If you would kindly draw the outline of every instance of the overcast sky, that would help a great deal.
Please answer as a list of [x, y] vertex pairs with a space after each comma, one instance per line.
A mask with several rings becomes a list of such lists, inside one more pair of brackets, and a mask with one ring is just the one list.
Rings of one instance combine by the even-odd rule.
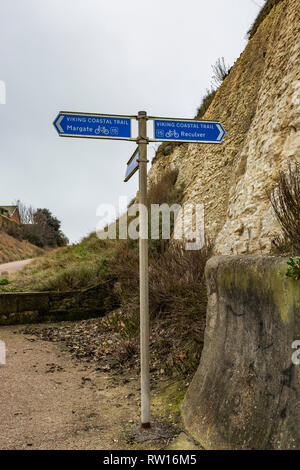
[[[212, 71], [210, 66], [223, 55], [227, 64], [233, 64], [245, 47], [247, 30], [259, 11], [262, 0], [27, 0], [0, 0], [0, 79], [6, 83], [6, 104], [0, 106], [1, 165], [0, 170], [0, 204], [8, 204], [17, 199], [34, 206], [49, 208], [62, 222], [63, 231], [73, 243], [94, 230], [97, 224], [96, 209], [100, 203], [117, 203], [119, 195], [127, 195], [130, 201], [137, 191], [137, 174], [127, 183], [123, 183], [126, 163], [136, 147], [135, 143], [118, 141], [64, 138], [59, 137], [52, 124], [59, 110], [131, 115], [145, 109], [149, 115], [193, 118], [206, 89], [210, 87]], [[149, 144], [149, 158], [153, 156], [155, 144]]]

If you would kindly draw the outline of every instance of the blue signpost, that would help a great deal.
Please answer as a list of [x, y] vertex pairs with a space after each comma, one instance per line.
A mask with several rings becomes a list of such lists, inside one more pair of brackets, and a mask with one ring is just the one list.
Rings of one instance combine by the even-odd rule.
[[154, 127], [154, 140], [161, 141], [191, 142], [198, 143], [221, 143], [225, 135], [225, 131], [221, 123], [212, 121], [181, 120], [171, 119], [153, 119]]
[[105, 139], [131, 140], [131, 118], [124, 116], [116, 116], [96, 114], [73, 113], [67, 112], [60, 112], [53, 123], [59, 135], [66, 137], [79, 137]]
[[127, 167], [125, 177], [124, 182], [126, 182], [132, 177], [134, 173], [138, 170], [139, 164], [138, 160], [139, 158], [138, 147], [132, 156], [127, 163]]

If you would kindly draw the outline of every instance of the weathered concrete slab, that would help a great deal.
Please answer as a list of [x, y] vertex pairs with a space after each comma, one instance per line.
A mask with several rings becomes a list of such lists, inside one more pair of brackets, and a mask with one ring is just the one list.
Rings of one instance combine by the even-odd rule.
[[209, 298], [204, 348], [199, 368], [190, 386], [182, 407], [183, 418], [188, 431], [207, 449], [300, 449], [300, 367], [292, 363], [292, 342], [300, 337], [300, 281], [294, 281], [283, 277], [279, 271], [286, 270], [286, 259], [270, 257], [226, 257], [214, 257], [207, 263], [206, 272]]
[[63, 292], [38, 292], [16, 293], [4, 293], [0, 294], [0, 325], [55, 320], [72, 320], [86, 318], [93, 316], [100, 316], [105, 314], [115, 306], [111, 304], [112, 295], [111, 297], [112, 286], [108, 283], [87, 289], [77, 291]]

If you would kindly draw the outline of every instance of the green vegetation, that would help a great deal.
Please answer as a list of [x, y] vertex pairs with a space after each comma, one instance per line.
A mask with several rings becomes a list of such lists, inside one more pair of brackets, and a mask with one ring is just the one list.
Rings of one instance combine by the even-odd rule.
[[9, 280], [6, 278], [1, 278], [0, 281], [0, 285], [5, 285], [9, 284]]
[[34, 261], [27, 266], [19, 273], [17, 273], [11, 277], [11, 289], [23, 291], [63, 291], [91, 287], [105, 281], [105, 275], [107, 271], [108, 261], [113, 253], [115, 253], [116, 243], [114, 240], [99, 240], [95, 233], [83, 239], [79, 244], [55, 249], [48, 252], [43, 256]]
[[293, 258], [291, 257], [289, 261], [286, 263], [290, 266], [289, 267], [286, 272], [286, 276], [294, 280], [299, 280], [300, 278], [300, 257], [297, 257]]
[[253, 36], [254, 36], [260, 25], [269, 14], [273, 7], [281, 2], [283, 0], [266, 0], [265, 4], [260, 11], [256, 19], [251, 27], [248, 32], [248, 36], [250, 40]]

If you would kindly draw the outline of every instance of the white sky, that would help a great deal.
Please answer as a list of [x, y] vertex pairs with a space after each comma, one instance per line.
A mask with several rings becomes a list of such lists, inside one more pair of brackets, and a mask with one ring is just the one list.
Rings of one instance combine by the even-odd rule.
[[[145, 109], [149, 115], [193, 118], [206, 89], [210, 87], [212, 71], [210, 66], [223, 55], [227, 64], [233, 64], [247, 44], [246, 33], [258, 12], [263, 0], [142, 0], [0, 0], [0, 79], [6, 83], [6, 105], [0, 105], [0, 140], [1, 144], [0, 189], [0, 204], [8, 204], [17, 199], [37, 207], [48, 207], [62, 222], [62, 229], [73, 243], [95, 229], [97, 224], [96, 209], [100, 203], [117, 203], [119, 195], [127, 195], [129, 200], [135, 195], [137, 188], [137, 174], [127, 183], [123, 183], [127, 161], [135, 149], [135, 143], [103, 140], [60, 138], [51, 123], [60, 110], [131, 115]], [[154, 144], [149, 144], [149, 160], [154, 156]]]

